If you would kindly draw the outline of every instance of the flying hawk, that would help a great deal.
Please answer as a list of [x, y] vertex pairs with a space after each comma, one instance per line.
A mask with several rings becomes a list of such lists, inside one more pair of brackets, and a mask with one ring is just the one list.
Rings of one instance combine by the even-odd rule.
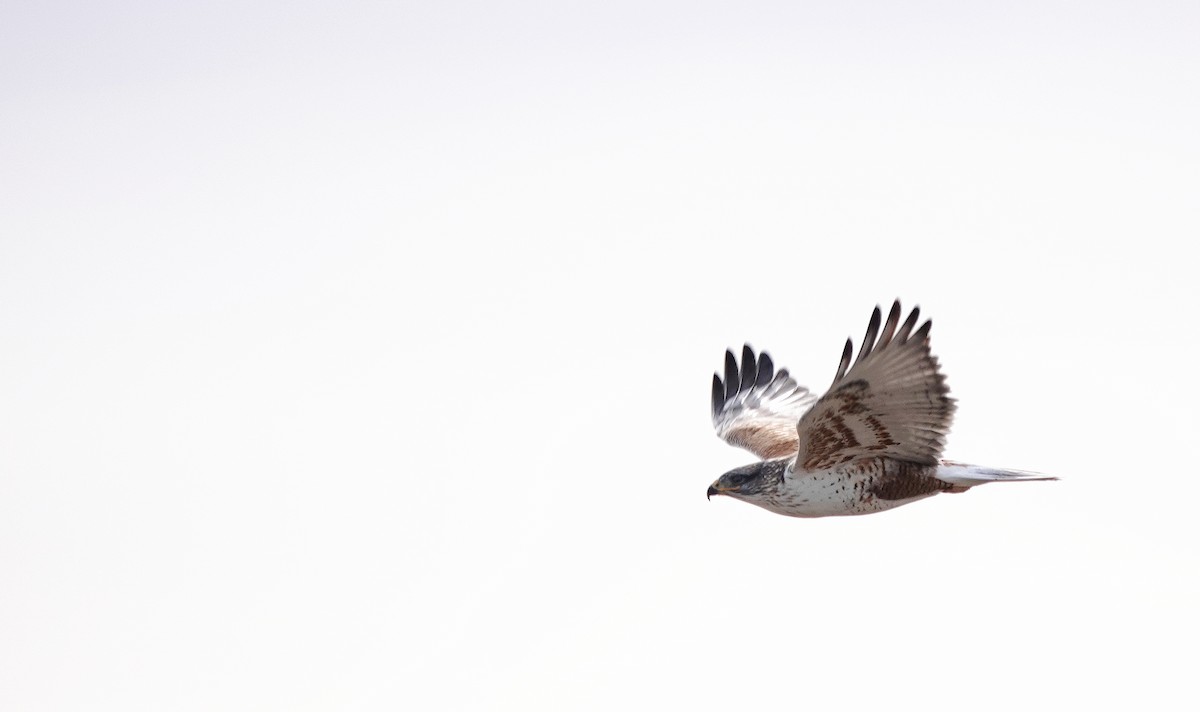
[[732, 351], [726, 351], [724, 380], [714, 373], [712, 396], [714, 426], [718, 435], [729, 444], [754, 452], [762, 461], [729, 471], [710, 486], [707, 494], [730, 496], [787, 516], [814, 517], [868, 514], [883, 511], [942, 493], [957, 493], [987, 482], [1058, 479], [1029, 472], [983, 467], [940, 459], [956, 406], [930, 348], [930, 320], [915, 329], [920, 311], [916, 307], [900, 325], [901, 306], [897, 299], [881, 329], [881, 308], [874, 310], [856, 361], [851, 366], [852, 341], [848, 338], [832, 385], [820, 400], [790, 377], [786, 369], [776, 370], [766, 351], [757, 357], [749, 345], [743, 347], [740, 369]]

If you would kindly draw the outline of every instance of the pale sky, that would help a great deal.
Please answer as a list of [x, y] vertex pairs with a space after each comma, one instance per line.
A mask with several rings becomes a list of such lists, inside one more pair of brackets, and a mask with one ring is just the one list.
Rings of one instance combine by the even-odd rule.
[[[0, 629], [0, 710], [831, 710], [1194, 709], [1200, 569], [1196, 443], [1200, 210], [1200, 6], [1190, 2], [384, 3], [8, 3], [0, 12]], [[932, 340], [959, 405], [947, 457], [1060, 475], [1061, 482], [993, 485], [867, 517], [801, 521], [703, 494], [720, 473], [753, 460], [712, 434], [708, 386], [726, 348], [749, 340], [817, 392], [830, 383], [846, 336], [860, 339], [872, 308], [898, 297], [934, 319]]]

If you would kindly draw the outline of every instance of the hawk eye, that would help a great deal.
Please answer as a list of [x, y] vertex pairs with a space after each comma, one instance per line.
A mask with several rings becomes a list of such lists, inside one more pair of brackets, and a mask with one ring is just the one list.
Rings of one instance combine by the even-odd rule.
[[751, 479], [751, 475], [747, 474], [735, 474], [730, 477], [730, 483], [736, 486], [740, 486], [750, 479]]

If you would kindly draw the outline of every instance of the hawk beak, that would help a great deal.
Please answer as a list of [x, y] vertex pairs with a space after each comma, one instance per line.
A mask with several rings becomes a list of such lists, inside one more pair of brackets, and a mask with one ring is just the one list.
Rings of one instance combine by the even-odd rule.
[[707, 499], [711, 500], [711, 497], [715, 494], [721, 494], [721, 491], [714, 486], [710, 486], [707, 491]]

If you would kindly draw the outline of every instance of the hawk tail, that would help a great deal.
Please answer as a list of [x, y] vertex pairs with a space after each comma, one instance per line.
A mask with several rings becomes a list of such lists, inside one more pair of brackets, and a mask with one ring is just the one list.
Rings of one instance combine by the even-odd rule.
[[1058, 480], [1058, 477], [1028, 471], [987, 467], [943, 460], [935, 472], [935, 477], [954, 486], [949, 492], [961, 492], [975, 486], [992, 482], [1025, 481], [1037, 481]]

